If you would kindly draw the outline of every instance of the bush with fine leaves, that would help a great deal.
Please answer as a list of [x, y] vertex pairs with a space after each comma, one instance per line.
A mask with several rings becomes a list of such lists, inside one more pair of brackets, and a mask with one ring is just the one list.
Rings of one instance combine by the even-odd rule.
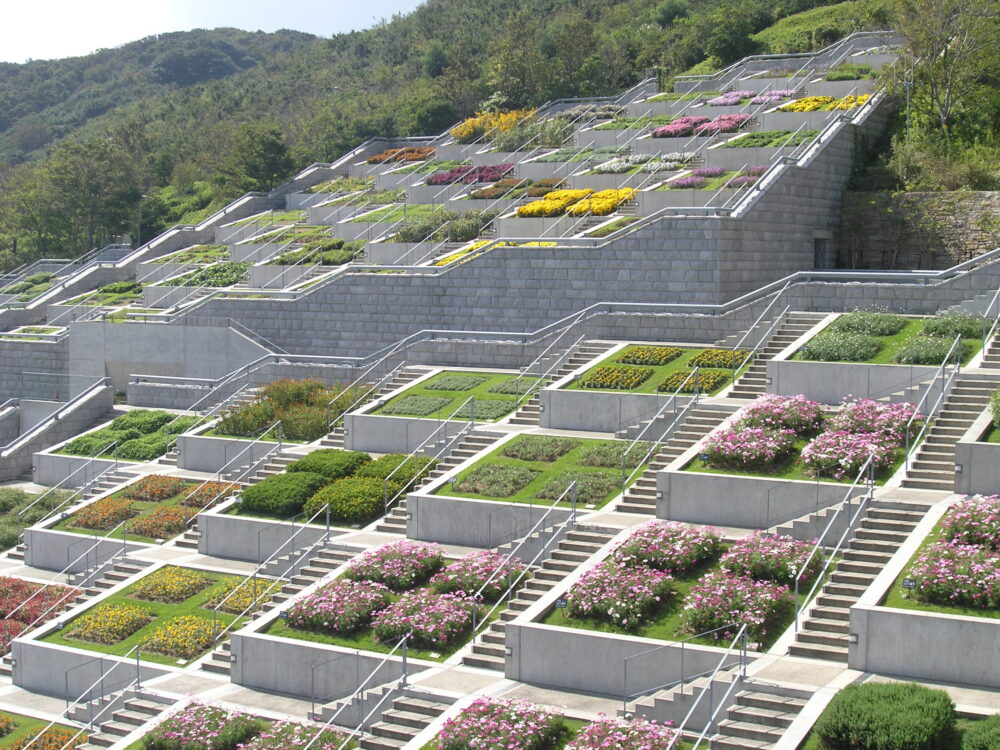
[[286, 468], [286, 472], [307, 472], [321, 474], [332, 480], [338, 479], [352, 475], [361, 468], [372, 461], [371, 456], [364, 452], [333, 449], [319, 449], [292, 463]]
[[858, 310], [839, 317], [830, 325], [830, 329], [840, 332], [856, 333], [872, 336], [892, 336], [902, 331], [908, 325], [908, 320], [904, 316], [882, 312], [866, 311]]
[[307, 472], [295, 472], [271, 476], [244, 490], [242, 494], [242, 508], [249, 511], [260, 512], [281, 516], [289, 516], [299, 513], [309, 498], [330, 481], [325, 475]]
[[964, 732], [961, 746], [962, 750], [997, 750], [1000, 746], [1000, 714], [996, 714], [980, 721], [973, 722]]
[[368, 521], [382, 514], [385, 502], [394, 498], [399, 491], [400, 485], [375, 478], [361, 477], [349, 477], [337, 481], [319, 490], [305, 503], [304, 512], [306, 516], [311, 517], [325, 507], [329, 507], [331, 519], [337, 521], [355, 522]]
[[883, 348], [880, 340], [873, 336], [857, 333], [830, 332], [822, 334], [814, 338], [798, 351], [802, 359], [818, 361], [835, 362], [841, 361], [854, 362], [864, 362], [875, 356]]
[[959, 313], [951, 313], [928, 319], [925, 323], [922, 332], [925, 336], [944, 337], [952, 340], [959, 335], [964, 339], [974, 339], [981, 338], [988, 329], [982, 317]]
[[[948, 353], [953, 343], [953, 339], [926, 336], [928, 337], [914, 337], [905, 344], [894, 357], [894, 361], [900, 364], [909, 364], [935, 366], [940, 365]], [[972, 344], [963, 340], [949, 359], [950, 364], [963, 359], [970, 353]]]

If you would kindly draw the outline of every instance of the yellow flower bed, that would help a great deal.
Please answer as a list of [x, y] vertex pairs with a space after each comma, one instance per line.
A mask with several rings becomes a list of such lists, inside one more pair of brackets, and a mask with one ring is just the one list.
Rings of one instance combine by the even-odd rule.
[[830, 107], [831, 110], [848, 110], [864, 105], [871, 97], [870, 93], [863, 95], [849, 95], [837, 101], [832, 105]]
[[537, 218], [562, 216], [572, 204], [593, 194], [591, 189], [567, 189], [565, 190], [557, 190], [549, 193], [542, 199], [518, 207], [517, 216], [525, 218]]
[[487, 133], [501, 133], [509, 131], [523, 122], [533, 117], [535, 110], [531, 109], [522, 109], [505, 112], [481, 112], [467, 119], [452, 129], [449, 133], [460, 143], [466, 143], [474, 141]]
[[810, 112], [822, 109], [833, 102], [834, 98], [830, 96], [809, 96], [791, 102], [780, 107], [778, 111], [789, 112]]
[[[212, 646], [215, 633], [213, 629], [213, 620], [187, 615], [174, 618], [155, 631], [153, 635], [144, 642], [144, 647], [162, 654], [190, 660], [196, 658]], [[219, 621], [215, 626], [219, 631], [225, 626]]]
[[77, 620], [74, 628], [68, 635], [73, 638], [108, 645], [120, 642], [146, 625], [154, 619], [152, 612], [140, 606], [123, 604], [102, 605]]
[[136, 598], [145, 600], [174, 603], [182, 602], [200, 591], [211, 583], [211, 579], [195, 571], [174, 567], [165, 567], [147, 576], [138, 582], [132, 590], [131, 595]]
[[[492, 242], [492, 240], [478, 241], [467, 247], [445, 257], [440, 259], [433, 264], [436, 266], [445, 266], [464, 257], [469, 256]], [[553, 241], [535, 241], [524, 243], [516, 243], [501, 241], [496, 243], [491, 247], [554, 247], [558, 244]]]
[[207, 608], [214, 608], [225, 600], [220, 609], [224, 612], [241, 615], [254, 604], [263, 604], [278, 587], [279, 582], [266, 579], [248, 580], [233, 576], [224, 577], [206, 604]]
[[569, 207], [567, 214], [575, 216], [582, 216], [588, 213], [599, 216], [604, 216], [610, 214], [621, 204], [631, 199], [637, 191], [631, 188], [619, 189], [621, 190], [612, 189], [599, 191], [588, 198], [581, 200]]

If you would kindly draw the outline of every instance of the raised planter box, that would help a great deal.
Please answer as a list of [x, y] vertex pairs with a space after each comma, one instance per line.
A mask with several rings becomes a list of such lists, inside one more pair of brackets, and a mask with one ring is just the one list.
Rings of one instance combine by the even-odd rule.
[[627, 116], [635, 118], [642, 116], [653, 116], [667, 114], [675, 115], [680, 114], [688, 115], [694, 110], [695, 104], [690, 100], [656, 101], [645, 100], [628, 104], [626, 111]]
[[480, 150], [469, 155], [468, 159], [474, 166], [492, 166], [502, 164], [517, 164], [525, 159], [535, 156], [538, 152], [533, 150], [510, 152], [501, 152], [489, 150], [491, 148], [489, 144], [480, 147]]
[[316, 193], [297, 192], [285, 195], [286, 203], [286, 210], [306, 210], [318, 204], [334, 197], [335, 193]]
[[339, 204], [335, 205], [320, 205], [307, 209], [307, 223], [311, 225], [333, 225], [354, 215], [358, 210], [358, 206], [347, 204]]
[[976, 494], [995, 494], [1000, 488], [1000, 443], [983, 442], [992, 425], [992, 414], [987, 410], [974, 420], [971, 426], [955, 445], [955, 480], [954, 491], [959, 494], [971, 495]]
[[185, 271], [193, 270], [192, 264], [172, 263], [160, 263], [147, 262], [138, 264], [136, 274], [136, 278], [141, 279], [144, 284], [154, 284], [165, 279]]
[[334, 235], [347, 241], [359, 239], [363, 239], [369, 242], [380, 237], [396, 223], [394, 222], [346, 221], [337, 222], [334, 227]]
[[[467, 420], [441, 420], [408, 416], [384, 416], [361, 412], [345, 415], [344, 420], [345, 434], [345, 447], [349, 450], [380, 453], [411, 453], [433, 434], [439, 436], [425, 446], [424, 454], [431, 455], [440, 447], [433, 443], [451, 438], [467, 424]], [[377, 405], [372, 405], [370, 409], [378, 409]]]
[[[584, 172], [579, 172], [567, 177], [567, 187], [573, 189], [582, 189], [587, 188], [597, 191], [609, 189], [637, 188], [647, 182], [654, 182], [662, 178], [654, 177], [646, 173], [638, 173], [633, 175], [617, 174], [588, 174]], [[672, 173], [663, 172], [662, 179]]]
[[[33, 481], [44, 486], [82, 487], [99, 475], [117, 466], [122, 467], [130, 466], [130, 462], [117, 462], [113, 459], [101, 459], [57, 454], [49, 450], [33, 454]], [[57, 446], [51, 450], [55, 450], [62, 446]]]
[[522, 238], [545, 237], [557, 238], [569, 232], [581, 222], [581, 217], [564, 216], [551, 218], [522, 218], [512, 215], [496, 218], [494, 224], [497, 238]]
[[366, 262], [378, 265], [413, 265], [431, 252], [433, 248], [441, 243], [435, 241], [429, 241], [422, 243], [372, 242], [365, 247]]
[[[135, 552], [149, 549], [152, 545], [130, 541], [123, 542], [121, 538], [101, 541], [101, 537], [58, 530], [45, 527], [33, 527], [25, 530], [25, 564], [32, 567], [57, 572], [75, 573], [90, 569], [122, 553], [123, 548], [128, 552]], [[60, 522], [61, 518], [55, 518], [48, 524], [50, 526]]]
[[736, 170], [741, 169], [745, 166], [768, 166], [776, 159], [784, 154], [790, 154], [795, 147], [786, 147], [774, 148], [770, 147], [756, 148], [730, 148], [718, 147], [704, 150], [702, 154], [704, 161], [703, 166], [708, 167], [722, 166], [730, 170]]
[[460, 212], [464, 213], [473, 211], [492, 210], [501, 213], [512, 211], [518, 205], [522, 204], [524, 201], [516, 199], [467, 199], [460, 197], [447, 200], [445, 207], [447, 210]]
[[266, 243], [244, 243], [233, 245], [231, 249], [232, 259], [237, 262], [260, 263], [269, 259], [284, 247], [286, 251], [292, 250], [296, 247], [285, 241]]
[[[635, 393], [589, 390], [566, 390], [560, 387], [568, 381], [543, 389], [539, 395], [541, 407], [539, 425], [549, 429], [579, 430], [598, 432], [617, 432], [646, 419], [651, 419], [673, 394]], [[678, 408], [682, 408], [691, 397], [678, 397]]]
[[803, 112], [787, 112], [775, 111], [761, 114], [758, 118], [760, 131], [776, 130], [790, 130], [794, 131], [801, 127], [805, 129], [816, 129], [821, 130], [826, 127], [827, 123], [833, 121], [838, 115], [848, 118], [855, 114], [857, 110], [846, 110], [838, 112], [823, 111]]
[[153, 286], [143, 285], [142, 298], [142, 307], [150, 309], [167, 309], [193, 298], [192, 296], [199, 288], [184, 286]]
[[[200, 434], [184, 434], [177, 437], [178, 456], [177, 461], [178, 467], [185, 470], [215, 473], [237, 460], [240, 465], [248, 465], [275, 450], [277, 443], [261, 441], [251, 445], [252, 441], [229, 437], [213, 437]], [[212, 422], [202, 429], [209, 429], [216, 423]]]
[[683, 153], [694, 153], [699, 149], [712, 143], [715, 139], [711, 137], [692, 136], [673, 138], [654, 138], [650, 136], [643, 136], [632, 142], [632, 149], [634, 153], [643, 153], [660, 154], [676, 152]]
[[678, 189], [661, 191], [655, 190], [640, 191], [636, 196], [640, 215], [648, 215], [665, 208], [680, 207], [704, 207], [710, 205], [720, 205], [735, 193], [734, 189], [716, 190], [706, 190]]
[[313, 264], [301, 263], [297, 265], [271, 265], [251, 266], [248, 270], [248, 284], [251, 288], [262, 289], [274, 288], [279, 289], [288, 287], [297, 283], [310, 275], [313, 269]]
[[637, 129], [594, 129], [602, 124], [598, 123], [593, 127], [575, 131], [573, 137], [573, 145], [583, 147], [601, 148], [606, 147], [623, 147], [627, 144], [632, 143], [642, 135], [643, 131], [649, 131], [648, 127]]
[[860, 398], [888, 399], [892, 402], [918, 402], [937, 368], [929, 366], [891, 365], [802, 361], [786, 359], [774, 359], [767, 362], [767, 377], [771, 380], [767, 392], [782, 395], [804, 395], [808, 398], [826, 404], [838, 404], [847, 393]]
[[[461, 183], [447, 185], [436, 185], [420, 184], [407, 187], [407, 202], [414, 204], [441, 204], [450, 199], [466, 193], [476, 187]], [[412, 177], [425, 180], [431, 175], [411, 175]]]
[[555, 162], [535, 162], [520, 163], [515, 166], [514, 175], [520, 179], [529, 179], [536, 180], [561, 178], [578, 169], [582, 165], [576, 163], [563, 161]]
[[842, 98], [851, 94], [860, 95], [869, 94], [874, 91], [874, 79], [860, 79], [858, 80], [836, 81], [813, 81], [808, 83], [806, 87], [808, 96], [832, 96], [836, 98]]
[[380, 172], [375, 175], [375, 188], [378, 190], [387, 190], [407, 186], [412, 184], [421, 178], [421, 175], [410, 173], [401, 173], [387, 170], [391, 167], [396, 169], [401, 168], [404, 164], [393, 165], [382, 165], [387, 171]]
[[461, 144], [453, 142], [435, 146], [435, 156], [438, 160], [445, 161], [461, 161], [467, 159], [474, 153], [482, 149], [484, 144]]

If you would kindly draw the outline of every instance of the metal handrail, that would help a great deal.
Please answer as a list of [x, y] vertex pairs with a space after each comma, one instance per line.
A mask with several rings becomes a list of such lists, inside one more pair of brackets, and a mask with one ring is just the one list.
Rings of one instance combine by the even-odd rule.
[[17, 511], [16, 516], [20, 517], [22, 514], [26, 513], [43, 499], [53, 492], [59, 489], [80, 471], [86, 469], [96, 460], [105, 460], [99, 457], [118, 446], [118, 441], [113, 441], [106, 446], [95, 453], [87, 462], [82, 464], [60, 480], [57, 484], [51, 487], [39, 496], [27, 506]]
[[[961, 335], [957, 335], [941, 363], [930, 380], [928, 387], [915, 408], [913, 413], [905, 426], [905, 446], [904, 473], [908, 471], [911, 458], [911, 450], [920, 444], [921, 439], [930, 426], [931, 420], [945, 397], [952, 382], [958, 374], [961, 368]], [[910, 436], [916, 422], [920, 416], [920, 412], [934, 388], [934, 384], [939, 378], [943, 379], [938, 397], [931, 408], [923, 416], [923, 425], [918, 434], [911, 440]], [[947, 369], [953, 355], [956, 359], [955, 367], [950, 374], [946, 376]]]
[[57, 421], [66, 413], [91, 396], [99, 390], [110, 386], [110, 378], [101, 377], [88, 387], [62, 405], [37, 424], [5, 445], [0, 447], [0, 458], [6, 458], [11, 451], [28, 442], [52, 423]]

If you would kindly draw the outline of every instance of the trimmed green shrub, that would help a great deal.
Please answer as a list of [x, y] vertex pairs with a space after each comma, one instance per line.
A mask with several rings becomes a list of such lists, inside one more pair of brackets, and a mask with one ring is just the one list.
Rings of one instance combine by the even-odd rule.
[[552, 462], [577, 447], [579, 443], [577, 439], [535, 435], [521, 435], [505, 445], [502, 452], [502, 456], [527, 461], [535, 461]]
[[866, 361], [877, 355], [882, 348], [882, 342], [873, 336], [857, 333], [832, 332], [815, 337], [799, 350], [799, 354], [803, 359], [810, 360], [833, 362], [842, 361]]
[[524, 467], [501, 464], [486, 464], [472, 470], [454, 486], [457, 492], [482, 495], [489, 497], [508, 497], [514, 495], [525, 487], [541, 473]]
[[174, 419], [174, 415], [164, 411], [132, 410], [118, 417], [111, 422], [110, 429], [117, 430], [135, 429], [144, 434], [150, 434]]
[[223, 412], [220, 419], [215, 428], [217, 432], [221, 434], [242, 437], [250, 437], [255, 436], [265, 427], [275, 421], [275, 412], [271, 402], [259, 401], [228, 409]]
[[427, 416], [444, 408], [453, 401], [449, 398], [441, 398], [417, 396], [407, 396], [394, 400], [382, 408], [382, 413], [389, 415], [399, 414], [400, 415]]
[[978, 339], [982, 337], [988, 328], [985, 324], [984, 318], [961, 313], [949, 313], [926, 320], [922, 330], [923, 335], [935, 337], [946, 337], [953, 340], [958, 334], [964, 339]]
[[851, 313], [840, 316], [828, 328], [839, 332], [865, 334], [871, 336], [891, 336], [897, 334], [907, 326], [909, 321], [904, 316], [881, 312], [857, 310]]
[[164, 434], [173, 435], [177, 435], [187, 431], [196, 425], [199, 421], [199, 417], [189, 416], [183, 416], [177, 418], [172, 422], [165, 425], [161, 430]]
[[961, 750], [997, 750], [1000, 746], [1000, 714], [996, 714], [980, 721], [976, 721], [965, 731], [962, 739]]
[[316, 492], [305, 504], [304, 509], [305, 515], [310, 517], [328, 505], [331, 519], [340, 521], [357, 522], [370, 520], [382, 514], [385, 500], [394, 498], [402, 487], [394, 482], [387, 483], [380, 479], [368, 477], [349, 477], [338, 480]]
[[330, 411], [325, 404], [296, 404], [286, 408], [280, 414], [282, 422], [281, 427], [283, 438], [295, 441], [311, 442], [322, 437], [328, 432], [329, 426]]
[[417, 479], [425, 477], [437, 464], [437, 460], [426, 457], [416, 457], [409, 460], [408, 454], [387, 454], [363, 466], [354, 476], [376, 478], [382, 480], [389, 478], [402, 486], [408, 486]]
[[912, 683], [867, 683], [849, 685], [836, 695], [814, 726], [814, 730], [827, 750], [938, 750], [950, 746], [954, 735], [956, 719], [953, 703], [947, 693]]
[[486, 378], [482, 377], [458, 375], [454, 374], [444, 374], [427, 383], [423, 387], [427, 390], [456, 391], [466, 391], [471, 390], [476, 387], [485, 382]]
[[307, 501], [320, 489], [329, 483], [329, 479], [321, 474], [306, 472], [284, 473], [268, 477], [257, 484], [247, 488], [242, 493], [242, 508], [249, 511], [262, 512], [279, 516], [291, 516], [300, 512]]
[[[604, 471], [583, 472], [579, 471], [566, 471], [550, 479], [538, 493], [537, 497], [543, 499], [555, 499], [561, 496], [572, 482], [576, 482], [576, 494], [579, 503], [588, 504], [596, 504], [602, 501], [610, 494], [619, 492], [621, 488], [621, 476], [618, 472]], [[566, 501], [571, 499], [568, 495]]]
[[359, 469], [372, 461], [371, 456], [363, 452], [332, 449], [319, 449], [287, 466], [286, 472], [309, 472], [323, 475], [332, 480], [340, 479], [352, 475]]
[[289, 407], [304, 403], [310, 404], [319, 403], [326, 403], [325, 393], [327, 387], [324, 381], [317, 379], [309, 379], [295, 380], [287, 378], [281, 378], [267, 384], [260, 389], [259, 396], [261, 401], [267, 401], [271, 402], [275, 410], [285, 409]]
[[132, 439], [121, 443], [117, 450], [118, 457], [125, 460], [138, 461], [150, 461], [165, 454], [173, 441], [172, 437], [154, 434]]
[[[915, 337], [908, 341], [894, 357], [894, 361], [901, 364], [932, 365], [940, 365], [952, 345], [952, 339], [929, 336], [927, 337]], [[964, 359], [971, 351], [972, 346], [969, 342], [962, 340], [956, 353], [959, 359]], [[955, 354], [950, 361], [955, 362]]]
[[108, 431], [104, 430], [99, 430], [94, 432], [79, 436], [66, 445], [65, 450], [69, 453], [82, 456], [92, 456], [96, 455], [112, 444], [116, 442], [117, 438]]

